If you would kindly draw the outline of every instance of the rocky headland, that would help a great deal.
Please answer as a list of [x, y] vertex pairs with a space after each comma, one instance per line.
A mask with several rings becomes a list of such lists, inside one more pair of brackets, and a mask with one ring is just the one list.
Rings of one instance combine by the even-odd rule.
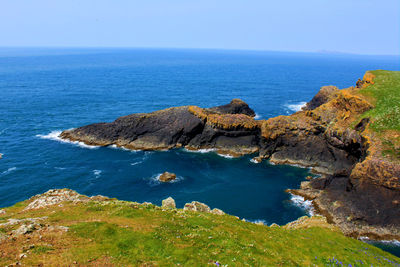
[[110, 123], [97, 123], [62, 132], [59, 137], [73, 141], [80, 141], [90, 145], [105, 146], [114, 145], [135, 150], [160, 150], [184, 147], [189, 150], [206, 149], [215, 149], [218, 153], [233, 156], [258, 153], [255, 161], [266, 160], [278, 164], [294, 164], [312, 168], [313, 172], [320, 174], [319, 177], [303, 183], [300, 189], [294, 189], [289, 191], [313, 201], [316, 210], [327, 218], [328, 222], [336, 224], [347, 235], [355, 237], [366, 236], [376, 239], [400, 239], [400, 161], [397, 153], [400, 141], [396, 128], [378, 132], [373, 126], [377, 119], [373, 112], [379, 109], [380, 102], [369, 92], [378, 85], [400, 87], [400, 79], [394, 78], [399, 72], [387, 72], [377, 71], [366, 73], [363, 79], [357, 82], [356, 86], [340, 90], [333, 86], [322, 87], [319, 93], [300, 111], [288, 116], [280, 116], [266, 120], [254, 120], [255, 113], [243, 100], [235, 99], [226, 105], [210, 108], [202, 108], [195, 106], [174, 107], [150, 113], [134, 114], [121, 117]]

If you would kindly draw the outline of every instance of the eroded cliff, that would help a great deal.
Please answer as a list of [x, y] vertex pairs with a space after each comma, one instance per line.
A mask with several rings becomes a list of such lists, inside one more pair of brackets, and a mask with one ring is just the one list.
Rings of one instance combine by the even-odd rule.
[[[319, 93], [300, 111], [289, 116], [280, 116], [266, 120], [255, 120], [253, 110], [242, 100], [234, 99], [227, 105], [211, 108], [202, 108], [195, 106], [176, 107], [147, 114], [134, 114], [119, 118], [112, 123], [98, 123], [63, 132], [60, 137], [76, 141], [81, 141], [87, 144], [105, 146], [113, 144], [131, 149], [153, 150], [185, 147], [189, 149], [213, 148], [221, 153], [237, 156], [259, 152], [258, 159], [268, 159], [272, 162], [282, 164], [297, 164], [312, 168], [314, 172], [324, 175], [309, 182], [303, 183], [301, 189], [291, 191], [312, 200], [316, 209], [327, 217], [329, 221], [337, 224], [346, 234], [354, 236], [366, 235], [375, 238], [400, 238], [400, 160], [396, 155], [400, 141], [397, 126], [380, 132], [375, 129], [382, 116], [374, 114], [384, 105], [374, 94], [378, 85], [392, 86], [400, 91], [400, 76], [398, 72], [367, 72], [363, 79], [358, 81], [355, 87], [340, 90], [332, 86], [322, 87]], [[392, 105], [399, 107], [399, 102], [394, 101]], [[385, 94], [386, 90], [378, 93]]]

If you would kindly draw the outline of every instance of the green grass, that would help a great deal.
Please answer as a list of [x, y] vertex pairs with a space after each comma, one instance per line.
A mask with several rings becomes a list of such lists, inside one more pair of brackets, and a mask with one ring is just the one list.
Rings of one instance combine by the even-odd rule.
[[372, 119], [371, 128], [376, 131], [379, 132], [387, 130], [393, 130], [400, 131], [400, 71], [375, 70], [377, 71], [369, 71], [376, 76], [374, 79], [374, 84], [360, 90], [360, 93], [370, 98], [375, 106], [375, 108], [363, 114], [363, 117], [369, 117]]
[[[280, 227], [270, 227], [244, 222], [230, 215], [217, 215], [177, 210], [165, 210], [153, 205], [142, 205], [120, 201], [111, 201], [107, 202], [92, 202], [77, 204], [67, 203], [61, 207], [55, 206], [45, 209], [22, 212], [23, 206], [14, 207], [7, 209], [7, 215], [15, 218], [48, 216], [42, 224], [69, 226], [69, 232], [40, 232], [42, 238], [38, 239], [39, 234], [24, 241], [10, 241], [0, 244], [0, 251], [14, 251], [17, 256], [24, 247], [35, 245], [23, 262], [27, 265], [44, 264], [44, 266], [71, 265], [75, 262], [82, 265], [90, 263], [100, 266], [113, 264], [117, 266], [178, 266], [196, 266], [215, 265], [218, 261], [221, 265], [238, 266], [335, 266], [340, 262], [346, 265], [361, 266], [360, 260], [367, 266], [395, 266], [390, 262], [400, 262], [398, 258], [375, 247], [345, 236], [325, 223], [316, 220], [317, 224], [309, 224], [309, 228], [291, 229]], [[5, 265], [13, 262], [14, 256], [0, 259], [0, 264]]]
[[54, 248], [48, 246], [44, 246], [40, 245], [39, 246], [35, 246], [32, 250], [32, 253], [39, 254], [43, 254], [54, 250]]

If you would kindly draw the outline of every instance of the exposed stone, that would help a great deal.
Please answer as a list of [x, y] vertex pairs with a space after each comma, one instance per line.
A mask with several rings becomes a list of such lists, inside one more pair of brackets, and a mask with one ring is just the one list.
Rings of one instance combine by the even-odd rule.
[[201, 212], [210, 213], [211, 211], [211, 209], [206, 204], [196, 201], [194, 201], [190, 203], [186, 203], [184, 206], [184, 210], [194, 211]]
[[165, 172], [161, 174], [158, 179], [160, 180], [158, 181], [164, 182], [168, 182], [172, 181], [176, 179], [176, 174], [168, 172]]
[[217, 208], [215, 208], [211, 210], [212, 215], [213, 214], [220, 215], [226, 215], [224, 214], [226, 213], [221, 210]]
[[41, 208], [53, 205], [60, 204], [63, 202], [68, 201], [78, 203], [76, 202], [87, 201], [90, 199], [87, 197], [79, 194], [75, 191], [68, 189], [52, 189], [42, 194], [34, 196], [35, 197], [30, 198], [30, 202], [31, 201], [28, 205], [24, 210], [38, 209]]
[[0, 209], [0, 215], [6, 214], [6, 211], [4, 209]]
[[258, 157], [260, 156], [256, 157], [255, 157], [250, 160], [254, 163], [261, 163], [262, 161], [262, 157]]
[[40, 228], [41, 226], [41, 225], [36, 223], [33, 223], [29, 224], [24, 224], [20, 226], [20, 227], [15, 230], [12, 231], [12, 235], [15, 236], [24, 235], [32, 232]]
[[165, 208], [171, 208], [175, 209], [176, 208], [176, 204], [174, 199], [172, 197], [168, 197], [167, 199], [162, 200], [162, 207]]
[[37, 218], [32, 218], [16, 219], [10, 218], [6, 223], [2, 223], [1, 222], [0, 227], [6, 227], [16, 225], [22, 223], [26, 223], [37, 224], [41, 221], [45, 219], [47, 219], [47, 217], [39, 217]]
[[194, 149], [200, 149], [210, 147], [229, 152], [229, 154], [237, 154], [241, 155], [258, 151], [258, 137], [259, 133], [258, 122], [254, 120], [254, 111], [249, 108], [247, 104], [240, 100], [232, 100], [230, 104], [212, 108], [203, 108], [192, 106], [175, 107], [146, 114], [133, 114], [119, 118], [110, 123], [97, 123], [62, 132], [59, 137], [73, 141], [80, 141], [90, 145], [104, 146], [115, 145], [137, 150], [159, 150], [177, 147], [188, 147]]
[[312, 110], [326, 103], [330, 100], [335, 96], [335, 94], [339, 92], [339, 89], [335, 86], [323, 86], [317, 94], [313, 97], [311, 101], [306, 104], [302, 109], [305, 110]]

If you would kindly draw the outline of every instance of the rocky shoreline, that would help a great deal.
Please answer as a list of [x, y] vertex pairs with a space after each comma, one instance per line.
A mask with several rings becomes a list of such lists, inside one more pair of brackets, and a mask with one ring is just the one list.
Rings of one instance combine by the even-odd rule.
[[134, 114], [122, 117], [110, 123], [97, 123], [62, 132], [60, 138], [82, 142], [88, 145], [105, 146], [113, 145], [136, 150], [160, 150], [184, 147], [189, 150], [208, 149], [215, 149], [217, 153], [236, 157], [248, 154], [258, 153], [256, 161], [267, 159], [276, 164], [295, 164], [310, 168], [323, 176], [302, 184], [301, 189], [289, 190], [294, 194], [300, 195], [313, 202], [315, 209], [326, 217], [328, 221], [337, 225], [347, 235], [355, 237], [367, 236], [374, 239], [400, 239], [400, 165], [381, 156], [380, 140], [374, 132], [369, 129], [369, 118], [360, 116], [365, 112], [374, 108], [374, 104], [358, 92], [373, 83], [374, 75], [367, 72], [362, 81], [357, 82], [357, 86], [340, 90], [333, 86], [322, 87], [320, 91], [301, 111], [289, 116], [280, 116], [266, 120], [254, 120], [255, 113], [243, 100], [235, 99], [226, 105], [210, 108], [202, 108], [195, 106], [174, 107], [150, 113]]

